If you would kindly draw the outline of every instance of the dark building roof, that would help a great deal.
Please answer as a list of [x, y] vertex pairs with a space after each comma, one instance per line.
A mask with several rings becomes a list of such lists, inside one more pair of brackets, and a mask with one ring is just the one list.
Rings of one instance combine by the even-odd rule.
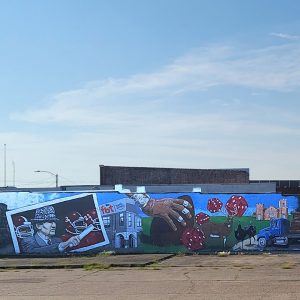
[[276, 185], [276, 190], [278, 193], [287, 194], [300, 194], [300, 180], [251, 180], [250, 183], [262, 184], [267, 183], [272, 183]]

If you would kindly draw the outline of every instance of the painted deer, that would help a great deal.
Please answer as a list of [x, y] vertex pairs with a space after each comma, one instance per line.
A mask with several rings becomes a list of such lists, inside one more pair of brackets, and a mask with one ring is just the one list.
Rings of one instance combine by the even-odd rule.
[[209, 221], [201, 225], [201, 229], [206, 237], [223, 239], [223, 247], [225, 248], [226, 241], [231, 232], [233, 223], [233, 216], [228, 216], [225, 222], [223, 223], [216, 223]]

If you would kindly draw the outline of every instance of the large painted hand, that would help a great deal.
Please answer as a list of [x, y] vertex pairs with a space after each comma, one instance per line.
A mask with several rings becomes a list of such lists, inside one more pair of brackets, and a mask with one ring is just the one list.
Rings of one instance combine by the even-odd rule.
[[175, 232], [177, 229], [175, 225], [174, 221], [179, 222], [182, 226], [186, 226], [186, 222], [181, 215], [182, 215], [190, 219], [192, 216], [190, 210], [192, 208], [191, 204], [187, 201], [182, 199], [165, 198], [158, 200], [150, 199], [147, 203], [143, 208], [143, 210], [147, 215], [155, 217], [160, 217], [164, 219], [170, 226]]

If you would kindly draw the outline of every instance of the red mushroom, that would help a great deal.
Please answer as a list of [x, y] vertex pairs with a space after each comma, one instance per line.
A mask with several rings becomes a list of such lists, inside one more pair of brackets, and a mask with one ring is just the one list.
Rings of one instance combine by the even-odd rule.
[[207, 208], [211, 213], [215, 213], [220, 211], [223, 205], [223, 203], [217, 198], [213, 198], [209, 199], [207, 204]]
[[210, 218], [209, 215], [206, 214], [202, 212], [198, 213], [195, 217], [197, 224], [201, 225], [209, 221]]
[[225, 206], [229, 216], [236, 216], [240, 217], [244, 214], [248, 207], [248, 204], [246, 200], [243, 196], [233, 195], [232, 195], [227, 202]]
[[205, 237], [203, 231], [198, 228], [194, 228], [190, 227], [185, 229], [182, 234], [181, 239], [182, 244], [184, 245], [190, 250], [194, 251], [202, 249], [204, 245]]

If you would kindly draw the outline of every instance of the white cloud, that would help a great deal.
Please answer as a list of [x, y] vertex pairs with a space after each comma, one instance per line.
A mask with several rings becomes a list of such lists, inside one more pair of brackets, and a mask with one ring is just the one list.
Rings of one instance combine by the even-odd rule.
[[[55, 181], [44, 174], [34, 174], [33, 170], [42, 169], [58, 172], [60, 184], [97, 184], [99, 179], [98, 164], [206, 168], [247, 167], [256, 168], [264, 175], [267, 162], [272, 165], [272, 174], [282, 174], [283, 157], [290, 178], [297, 178], [297, 171], [300, 166], [295, 158], [298, 154], [294, 151], [300, 147], [299, 113], [300, 103], [288, 99], [289, 92], [298, 93], [300, 85], [300, 45], [295, 44], [269, 47], [261, 49], [240, 49], [216, 46], [198, 49], [178, 59], [154, 73], [133, 75], [127, 78], [116, 79], [112, 78], [103, 81], [87, 83], [82, 88], [58, 94], [48, 100], [48, 105], [41, 107], [33, 107], [26, 111], [11, 114], [13, 121], [24, 121], [24, 130], [27, 122], [40, 125], [34, 133], [25, 133], [15, 132], [0, 135], [0, 139], [13, 146], [16, 150], [9, 151], [10, 159], [16, 160], [17, 180], [27, 186], [25, 178], [31, 178], [31, 185], [42, 179], [52, 186]], [[269, 98], [282, 93], [282, 101]], [[230, 89], [230, 95], [217, 90], [224, 88]], [[236, 89], [243, 89], [243, 95], [235, 95]], [[264, 158], [264, 164], [259, 160], [260, 156]]]
[[[107, 124], [108, 119], [122, 123], [127, 119], [135, 118], [136, 114], [157, 111], [161, 109], [165, 109], [164, 104], [171, 100], [183, 103], [190, 93], [202, 93], [217, 87], [228, 86], [254, 89], [258, 90], [281, 91], [299, 90], [300, 84], [300, 45], [291, 45], [277, 46], [252, 50], [213, 46], [209, 48], [202, 48], [177, 60], [172, 64], [155, 73], [134, 75], [128, 78], [120, 79], [110, 79], [89, 84], [80, 89], [61, 93], [49, 100], [49, 105], [43, 108], [32, 108], [27, 111], [10, 115], [13, 120], [22, 120], [37, 123], [62, 123], [84, 125], [98, 125]], [[170, 105], [169, 109], [173, 110], [177, 108]]]
[[272, 33], [269, 35], [276, 37], [287, 40], [296, 41], [298, 41], [300, 38], [300, 36], [298, 35], [292, 35], [284, 33]]

